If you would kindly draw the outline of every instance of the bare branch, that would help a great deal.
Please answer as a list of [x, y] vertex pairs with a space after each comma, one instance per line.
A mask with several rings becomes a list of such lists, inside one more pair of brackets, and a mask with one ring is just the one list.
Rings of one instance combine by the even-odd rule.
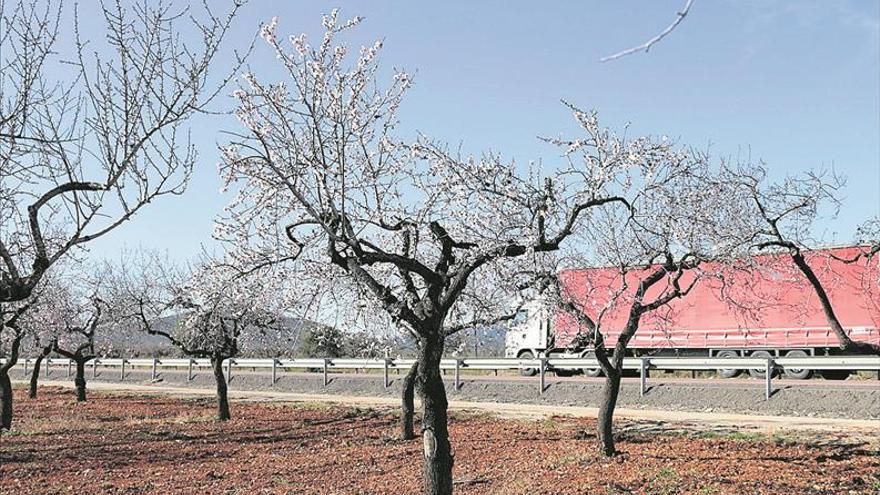
[[612, 55], [601, 58], [599, 62], [606, 62], [618, 59], [625, 56], [641, 51], [648, 52], [650, 48], [671, 33], [684, 19], [688, 14], [694, 0], [687, 0], [681, 10], [676, 13], [676, 16], [672, 23], [657, 35], [642, 44], [619, 52]]

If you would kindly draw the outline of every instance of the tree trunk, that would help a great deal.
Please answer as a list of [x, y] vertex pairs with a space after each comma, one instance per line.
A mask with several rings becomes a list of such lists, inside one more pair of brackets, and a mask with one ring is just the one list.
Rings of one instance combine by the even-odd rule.
[[211, 362], [217, 391], [218, 409], [218, 421], [225, 421], [231, 418], [228, 400], [228, 392], [226, 380], [222, 368], [223, 358], [211, 358]]
[[[613, 419], [619, 395], [623, 370], [623, 362], [626, 355], [628, 343], [638, 329], [644, 306], [639, 303], [635, 303], [639, 305], [631, 307], [630, 316], [626, 326], [619, 336], [612, 355], [609, 360], [607, 351], [604, 347], [604, 339], [601, 339], [602, 348], [596, 348], [596, 355], [606, 376], [603, 389], [603, 393], [597, 419], [597, 434], [598, 446], [601, 454], [607, 457], [615, 456], [617, 452], [615, 445], [613, 431]], [[646, 288], [643, 283], [640, 287], [642, 294]]]
[[48, 357], [52, 350], [55, 343], [42, 347], [41, 353], [37, 356], [31, 376], [30, 381], [29, 398], [34, 399], [37, 397], [37, 388], [40, 368], [43, 360]]
[[76, 391], [76, 398], [77, 402], [86, 402], [87, 399], [86, 394], [86, 388], [85, 369], [86, 359], [75, 359], [76, 371], [74, 382]]
[[13, 414], [13, 391], [10, 379], [8, 374], [8, 370], [2, 369], [4, 370], [0, 370], [0, 431], [11, 429]]
[[621, 377], [622, 373], [621, 366], [615, 366], [613, 370], [605, 370], [606, 374], [603, 390], [602, 401], [599, 409], [597, 423], [597, 435], [600, 451], [604, 456], [609, 457], [614, 456], [617, 452], [615, 448], [613, 433], [613, 417], [620, 389]]
[[40, 353], [36, 358], [31, 374], [29, 388], [29, 398], [34, 400], [37, 396], [37, 390], [39, 374], [42, 362], [46, 355], [45, 353]]
[[418, 359], [413, 365], [405, 377], [403, 383], [402, 395], [401, 436], [401, 440], [411, 440], [415, 438], [413, 421], [414, 411], [414, 396], [415, 386], [418, 370]]
[[448, 403], [445, 389], [440, 370], [440, 362], [444, 345], [441, 327], [432, 336], [423, 339], [420, 359], [418, 365], [417, 379], [420, 386], [419, 390], [423, 406], [422, 430], [424, 461], [423, 473], [424, 481], [423, 493], [427, 495], [448, 495], [452, 493], [452, 477], [453, 459], [448, 432]]
[[10, 379], [8, 373], [17, 363], [19, 355], [20, 346], [23, 335], [19, 333], [13, 339], [10, 346], [10, 352], [6, 362], [0, 366], [0, 430], [7, 430], [11, 429], [13, 416], [13, 391]]

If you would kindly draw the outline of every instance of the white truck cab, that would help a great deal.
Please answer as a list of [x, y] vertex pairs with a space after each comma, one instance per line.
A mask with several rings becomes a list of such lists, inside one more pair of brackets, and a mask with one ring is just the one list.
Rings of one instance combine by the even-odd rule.
[[[527, 359], [545, 357], [569, 358], [590, 357], [594, 354], [591, 350], [563, 348], [556, 348], [555, 327], [555, 313], [548, 302], [544, 300], [534, 300], [526, 303], [517, 314], [508, 327], [505, 342], [505, 357]], [[586, 368], [581, 371], [587, 376], [594, 377], [600, 375], [601, 370], [597, 368]], [[537, 373], [537, 368], [520, 368], [520, 375], [531, 376]], [[571, 374], [571, 370], [554, 370], [559, 376], [567, 376]]]
[[522, 357], [529, 358], [543, 356], [547, 350], [553, 348], [553, 314], [544, 300], [535, 300], [525, 303], [508, 326], [505, 342], [505, 357]]

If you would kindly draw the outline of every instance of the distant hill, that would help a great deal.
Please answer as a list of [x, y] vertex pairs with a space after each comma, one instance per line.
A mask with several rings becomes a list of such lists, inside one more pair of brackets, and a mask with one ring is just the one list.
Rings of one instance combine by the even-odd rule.
[[[166, 357], [179, 357], [183, 355], [181, 351], [168, 342], [164, 337], [149, 334], [136, 329], [120, 328], [100, 332], [95, 344], [101, 349], [109, 350], [108, 355], [113, 356]], [[261, 335], [258, 341], [250, 344], [242, 343], [242, 354], [255, 357], [291, 356], [295, 355], [300, 337], [303, 332], [320, 325], [313, 321], [291, 317], [281, 317], [282, 324], [286, 329], [283, 337], [276, 334], [268, 333]], [[155, 323], [157, 329], [170, 332], [180, 320], [181, 314], [158, 319]]]
[[[449, 357], [504, 357], [507, 327], [501, 326], [494, 326], [459, 331], [446, 339], [444, 356]], [[412, 337], [402, 333], [396, 333], [390, 340], [394, 355], [399, 355], [403, 357], [413, 357], [418, 353]]]
[[[109, 357], [183, 357], [183, 353], [161, 336], [151, 335], [136, 329], [117, 328], [99, 333], [96, 343], [102, 355]], [[269, 333], [262, 335], [256, 342], [242, 343], [242, 356], [255, 357], [292, 357], [301, 355], [300, 349], [305, 332], [323, 325], [314, 321], [291, 317], [282, 317], [283, 326], [289, 331], [283, 332], [283, 336]], [[447, 338], [445, 356], [450, 357], [503, 357], [505, 348], [506, 326], [495, 326], [483, 328], [463, 330]], [[417, 349], [411, 336], [400, 332], [395, 332], [384, 337], [391, 350], [391, 355], [410, 358], [417, 355]], [[176, 315], [162, 318], [155, 323], [158, 329], [169, 331], [179, 322], [181, 315]]]

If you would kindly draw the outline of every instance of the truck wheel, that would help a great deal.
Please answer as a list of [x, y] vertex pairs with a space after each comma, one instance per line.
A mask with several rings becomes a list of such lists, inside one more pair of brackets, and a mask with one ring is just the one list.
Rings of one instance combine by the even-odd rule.
[[[583, 368], [582, 371], [585, 377], [599, 377], [603, 375], [601, 368]], [[582, 358], [592, 358], [596, 355], [592, 352], [586, 352], [581, 355]]]
[[582, 371], [585, 376], [588, 377], [599, 377], [603, 375], [602, 370], [599, 368], [584, 368]]
[[[522, 376], [535, 376], [539, 371], [535, 368], [520, 368], [519, 373]], [[526, 350], [519, 353], [517, 357], [520, 359], [534, 359], [534, 354], [530, 351]]]
[[[750, 369], [748, 370], [750, 377], [764, 379], [766, 374], [764, 367], [756, 369]], [[767, 359], [773, 357], [769, 351], [755, 351], [751, 353], [750, 357], [755, 358]]]
[[[741, 369], [729, 369], [725, 368], [723, 369], [717, 369], [716, 372], [719, 377], [726, 379], [735, 378], [741, 373]], [[736, 351], [730, 350], [726, 350], [720, 352], [716, 354], [716, 357], [722, 358], [726, 358], [730, 359], [739, 357], [739, 355]]]
[[821, 373], [824, 379], [829, 380], [846, 380], [849, 376], [851, 372], [848, 370], [822, 370]]
[[[807, 369], [785, 368], [784, 373], [785, 377], [792, 379], [796, 379], [800, 380], [804, 379], [808, 379], [812, 376], [812, 371]], [[808, 355], [805, 351], [799, 350], [793, 350], [788, 352], [785, 356], [795, 358], [808, 357]]]

